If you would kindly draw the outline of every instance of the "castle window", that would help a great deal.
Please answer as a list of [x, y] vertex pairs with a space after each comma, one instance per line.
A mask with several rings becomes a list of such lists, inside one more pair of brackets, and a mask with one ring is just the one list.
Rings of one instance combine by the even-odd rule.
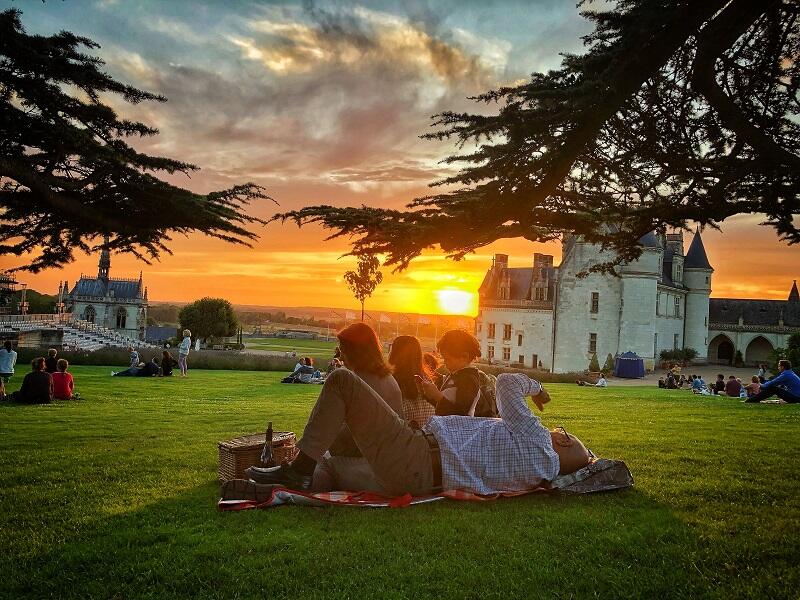
[[534, 291], [534, 299], [537, 301], [547, 301], [547, 288], [537, 287]]
[[510, 348], [506, 348], [503, 348], [503, 360], [505, 361], [509, 361], [510, 359]]
[[705, 280], [707, 286], [710, 282], [710, 277], [708, 276], [706, 276]]
[[511, 324], [504, 324], [503, 335], [503, 340], [510, 340], [512, 335], [512, 328]]
[[675, 317], [680, 317], [681, 315], [680, 302], [680, 298], [681, 297], [677, 296], [674, 299], [674, 313]]
[[[523, 338], [523, 334], [518, 334], [517, 338], [518, 346], [522, 346]], [[525, 361], [520, 361], [523, 362]]]
[[126, 329], [127, 312], [124, 307], [120, 307], [117, 311], [116, 316], [116, 329]]
[[95, 323], [96, 313], [94, 306], [90, 305], [85, 308], [84, 313], [84, 320], [85, 320], [91, 323]]
[[682, 279], [682, 268], [681, 266], [677, 266], [677, 278], [676, 276], [677, 281], [681, 281]]
[[675, 333], [674, 335], [673, 344], [673, 349], [677, 350], [679, 346], [679, 334]]
[[496, 326], [494, 323], [488, 323], [488, 327], [487, 336], [488, 338], [493, 339], [495, 338]]
[[493, 359], [495, 355], [494, 350], [494, 346], [487, 346], [487, 357], [491, 360]]
[[590, 333], [589, 338], [589, 352], [592, 353], [596, 353], [597, 351], [597, 334], [595, 333]]
[[518, 363], [524, 365], [525, 361], [525, 359], [524, 355], [519, 355], [518, 358]]
[[656, 314], [657, 316], [661, 314], [661, 307], [660, 309], [661, 301], [661, 293], [657, 293], [656, 306]]
[[538, 360], [538, 356], [537, 354], [533, 354], [532, 357], [532, 364], [533, 368], [537, 368], [537, 366], [540, 366], [540, 362]]
[[599, 292], [591, 292], [591, 305], [590, 312], [596, 315], [599, 311]]

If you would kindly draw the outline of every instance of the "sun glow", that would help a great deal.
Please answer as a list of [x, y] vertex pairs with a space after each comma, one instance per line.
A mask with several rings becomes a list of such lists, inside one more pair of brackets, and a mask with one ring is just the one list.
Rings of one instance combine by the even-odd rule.
[[436, 295], [440, 310], [445, 314], [462, 315], [470, 315], [474, 313], [476, 308], [476, 294], [462, 290], [446, 289], [437, 291]]

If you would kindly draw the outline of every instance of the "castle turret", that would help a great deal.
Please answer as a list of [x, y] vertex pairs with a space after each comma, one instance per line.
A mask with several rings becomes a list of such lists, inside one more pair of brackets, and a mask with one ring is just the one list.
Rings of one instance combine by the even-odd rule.
[[684, 346], [698, 350], [698, 360], [705, 361], [708, 357], [708, 331], [709, 299], [711, 292], [711, 277], [714, 270], [710, 264], [698, 228], [694, 236], [684, 260], [683, 282], [687, 289], [684, 328]]
[[110, 252], [107, 247], [110, 239], [108, 235], [104, 235], [104, 245], [106, 245], [101, 252], [98, 268], [98, 279], [105, 282], [107, 284], [109, 279], [110, 267]]
[[789, 294], [788, 298], [788, 302], [800, 302], [800, 291], [798, 291], [797, 280], [794, 280], [793, 285]]

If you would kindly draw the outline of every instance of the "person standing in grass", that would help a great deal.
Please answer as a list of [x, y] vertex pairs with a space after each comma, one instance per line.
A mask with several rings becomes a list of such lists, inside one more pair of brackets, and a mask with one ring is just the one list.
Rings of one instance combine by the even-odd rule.
[[17, 352], [13, 350], [13, 345], [11, 340], [5, 340], [3, 349], [0, 349], [0, 397], [5, 396], [5, 385], [13, 375], [17, 358]]
[[73, 398], [74, 394], [74, 380], [72, 374], [68, 373], [67, 370], [69, 365], [67, 359], [59, 359], [57, 362], [57, 371], [52, 374], [53, 384], [53, 395], [55, 399], [68, 400]]
[[191, 346], [191, 331], [188, 329], [184, 329], [182, 333], [183, 335], [183, 339], [179, 347], [179, 353], [178, 364], [180, 369], [181, 377], [186, 377], [188, 369], [188, 357]]

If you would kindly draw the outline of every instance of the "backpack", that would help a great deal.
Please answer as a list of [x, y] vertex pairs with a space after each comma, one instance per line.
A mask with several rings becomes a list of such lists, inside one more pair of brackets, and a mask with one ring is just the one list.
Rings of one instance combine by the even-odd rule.
[[499, 417], [499, 413], [497, 409], [496, 400], [496, 386], [497, 380], [496, 376], [485, 373], [478, 369], [479, 379], [479, 390], [480, 396], [476, 405], [474, 413], [474, 417]]

